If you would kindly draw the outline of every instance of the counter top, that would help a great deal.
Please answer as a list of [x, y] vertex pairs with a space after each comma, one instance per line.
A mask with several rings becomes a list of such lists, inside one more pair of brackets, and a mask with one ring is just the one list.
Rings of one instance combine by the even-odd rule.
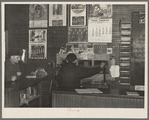
[[20, 89], [21, 90], [33, 85], [34, 85], [42, 81], [42, 80], [50, 78], [48, 77], [50, 76], [46, 76], [46, 77], [38, 79], [36, 78], [29, 78], [23, 77], [18, 80], [9, 82], [5, 82], [5, 87], [8, 91], [9, 88], [9, 90], [16, 89]]
[[[142, 91], [126, 90], [112, 89], [107, 89], [101, 88], [99, 89], [98, 87], [99, 90], [103, 92], [104, 93], [95, 93], [87, 94], [89, 93], [81, 94], [77, 93], [76, 91], [71, 89], [71, 90], [58, 89], [53, 91], [52, 93], [61, 94], [69, 94], [82, 95], [91, 96], [95, 96], [110, 97], [116, 97], [131, 98], [129, 97], [134, 98], [144, 99], [144, 92]], [[126, 94], [126, 91], [132, 92], [136, 92], [140, 95], [138, 96], [131, 95], [131, 96]]]

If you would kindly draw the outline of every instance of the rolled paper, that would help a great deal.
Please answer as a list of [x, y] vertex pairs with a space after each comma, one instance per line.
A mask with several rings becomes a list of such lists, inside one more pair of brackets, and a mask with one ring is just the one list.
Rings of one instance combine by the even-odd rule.
[[22, 60], [24, 63], [25, 61], [25, 54], [26, 50], [24, 49], [23, 48]]

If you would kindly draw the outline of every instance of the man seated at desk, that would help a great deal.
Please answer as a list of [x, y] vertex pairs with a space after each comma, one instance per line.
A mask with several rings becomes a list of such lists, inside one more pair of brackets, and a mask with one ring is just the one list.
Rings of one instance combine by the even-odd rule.
[[6, 72], [5, 77], [5, 82], [18, 80], [20, 78], [21, 74], [19, 66], [19, 64], [18, 64], [21, 58], [21, 52], [17, 49], [12, 49], [10, 52], [10, 57], [7, 61], [6, 59], [6, 63], [5, 66], [6, 64], [5, 69], [6, 69], [5, 72]]
[[102, 62], [99, 67], [94, 67], [90, 68], [77, 66], [76, 65], [77, 56], [75, 54], [71, 53], [67, 55], [65, 62], [60, 69], [60, 70], [57, 77], [58, 77], [57, 81], [58, 79], [59, 88], [69, 89], [73, 89], [81, 87], [80, 86], [80, 80], [84, 78], [93, 76], [93, 75], [97, 74], [101, 71], [104, 71], [104, 68], [105, 64], [106, 63]]

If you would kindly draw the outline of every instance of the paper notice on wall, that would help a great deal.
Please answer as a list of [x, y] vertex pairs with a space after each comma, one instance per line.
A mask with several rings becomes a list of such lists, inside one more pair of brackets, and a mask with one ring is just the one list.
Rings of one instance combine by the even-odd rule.
[[71, 7], [71, 21], [70, 26], [85, 26], [86, 24], [86, 5], [84, 4], [72, 4]]
[[49, 26], [66, 26], [66, 4], [49, 4]]
[[112, 18], [107, 19], [91, 18], [88, 20], [88, 42], [98, 42], [111, 43], [112, 41]]
[[30, 4], [29, 9], [29, 26], [30, 28], [43, 27], [47, 27], [47, 5], [45, 4]]
[[88, 9], [89, 9], [88, 12], [88, 17], [92, 17], [107, 18], [111, 18], [112, 16], [112, 12], [113, 12], [112, 8], [112, 4], [89, 4]]
[[119, 77], [120, 72], [119, 71], [119, 66], [117, 65], [112, 65], [110, 69], [111, 75], [113, 77]]

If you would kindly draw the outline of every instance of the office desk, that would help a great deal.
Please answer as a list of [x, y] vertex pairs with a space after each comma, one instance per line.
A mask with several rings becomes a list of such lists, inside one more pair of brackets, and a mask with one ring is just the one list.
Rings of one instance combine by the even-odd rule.
[[122, 90], [110, 89], [98, 89], [100, 90], [104, 93], [92, 94], [79, 94], [74, 90], [69, 91], [55, 90], [52, 93], [52, 107], [69, 107], [67, 108], [73, 107], [90, 108], [144, 108], [144, 93], [141, 91], [137, 91], [139, 94], [139, 96], [130, 96], [126, 95], [126, 91]]

